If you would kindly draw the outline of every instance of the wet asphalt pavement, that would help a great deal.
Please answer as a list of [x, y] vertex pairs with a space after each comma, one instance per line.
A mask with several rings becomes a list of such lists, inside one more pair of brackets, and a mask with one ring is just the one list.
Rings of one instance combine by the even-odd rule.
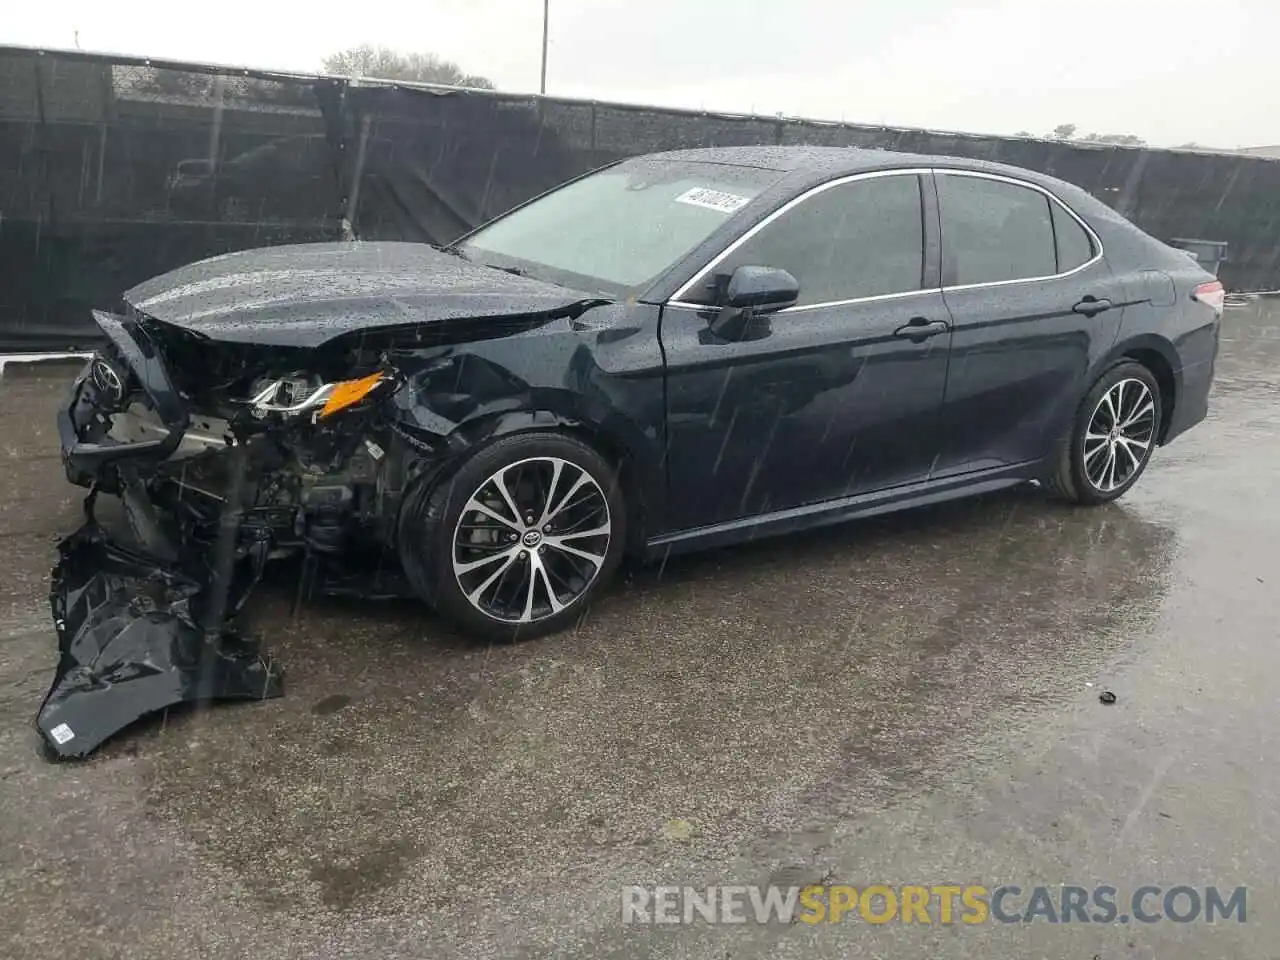
[[[61, 477], [52, 414], [70, 376], [67, 368], [7, 369], [0, 387], [0, 727], [0, 955], [7, 957], [651, 957], [1280, 957], [1280, 778], [1271, 744], [1280, 709], [1280, 300], [1228, 311], [1210, 419], [1160, 452], [1134, 492], [1108, 508], [1075, 511], [1020, 494], [922, 511], [632, 570], [577, 632], [514, 647], [476, 647], [412, 604], [318, 601], [292, 619], [284, 586], [262, 591], [255, 621], [289, 671], [285, 699], [176, 714], [137, 726], [82, 764], [47, 764], [30, 723], [57, 659], [45, 598], [55, 536], [77, 525], [81, 495]], [[620, 890], [631, 883], [770, 883], [1053, 885], [1249, 887], [1246, 923], [957, 925], [623, 926]]]

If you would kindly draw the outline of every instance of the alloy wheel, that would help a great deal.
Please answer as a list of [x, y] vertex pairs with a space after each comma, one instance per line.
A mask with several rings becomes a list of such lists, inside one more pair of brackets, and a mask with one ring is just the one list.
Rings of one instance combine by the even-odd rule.
[[452, 570], [462, 593], [475, 609], [494, 619], [510, 623], [532, 623], [558, 614], [582, 596], [596, 579], [608, 553], [613, 528], [607, 496], [590, 473], [570, 461], [555, 457], [537, 457], [506, 465], [483, 482], [466, 501], [455, 528], [452, 544]]
[[1087, 481], [1099, 492], [1110, 493], [1126, 485], [1140, 470], [1150, 453], [1156, 430], [1156, 412], [1154, 399], [1148, 385], [1139, 379], [1127, 378], [1117, 382], [1104, 393], [1091, 417], [1083, 439], [1082, 462]]

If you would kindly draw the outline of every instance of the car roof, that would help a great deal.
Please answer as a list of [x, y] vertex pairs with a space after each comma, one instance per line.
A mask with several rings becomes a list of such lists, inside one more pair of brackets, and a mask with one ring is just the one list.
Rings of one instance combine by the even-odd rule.
[[643, 159], [730, 165], [777, 171], [780, 175], [778, 183], [767, 193], [774, 198], [793, 196], [827, 180], [870, 171], [925, 167], [970, 171], [1008, 177], [1035, 184], [1053, 194], [1087, 219], [1096, 230], [1103, 222], [1131, 232], [1137, 230], [1107, 204], [1077, 185], [1031, 169], [972, 158], [904, 153], [876, 149], [795, 145], [791, 146], [743, 146], [688, 149], [646, 155]]
[[646, 159], [722, 164], [778, 171], [791, 181], [817, 181], [874, 170], [910, 167], [934, 167], [955, 169], [1009, 176], [1056, 187], [1064, 181], [1024, 168], [982, 160], [949, 156], [935, 156], [851, 147], [798, 146], [744, 146], [689, 149], [652, 154]]
[[[1171, 249], [1143, 232], [1112, 207], [1079, 186], [1035, 170], [971, 158], [906, 153], [862, 148], [793, 145], [789, 146], [742, 146], [687, 149], [635, 156], [619, 162], [645, 161], [717, 164], [777, 172], [777, 181], [760, 193], [752, 205], [756, 213], [747, 221], [748, 228], [778, 209], [780, 205], [825, 182], [865, 172], [910, 168], [932, 168], [968, 171], [1006, 177], [1033, 184], [1049, 192], [1086, 221], [1111, 252], [1142, 248], [1148, 261], [1154, 250], [1163, 256]], [[658, 286], [641, 299], [672, 296], [676, 289], [665, 290]], [[719, 237], [691, 255], [691, 261], [711, 252]]]

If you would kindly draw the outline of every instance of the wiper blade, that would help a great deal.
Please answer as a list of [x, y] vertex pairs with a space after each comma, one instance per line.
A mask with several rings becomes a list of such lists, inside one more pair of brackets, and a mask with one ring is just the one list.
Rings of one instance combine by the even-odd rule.
[[500, 265], [488, 262], [482, 259], [474, 259], [466, 254], [460, 246], [450, 245], [440, 248], [445, 252], [458, 257], [472, 263], [477, 263], [483, 266], [502, 271], [517, 276], [523, 277], [527, 276], [527, 272], [521, 267]]

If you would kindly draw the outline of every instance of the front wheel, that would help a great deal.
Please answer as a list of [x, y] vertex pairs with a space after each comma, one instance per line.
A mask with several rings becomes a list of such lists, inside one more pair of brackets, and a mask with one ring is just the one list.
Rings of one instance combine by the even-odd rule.
[[1062, 498], [1083, 505], [1097, 505], [1115, 500], [1131, 488], [1146, 468], [1156, 445], [1162, 410], [1159, 385], [1148, 369], [1135, 361], [1122, 361], [1104, 372], [1082, 400], [1071, 434], [1064, 443], [1051, 484], [1055, 493]]
[[447, 481], [414, 492], [406, 503], [399, 529], [399, 550], [411, 582], [437, 609], [469, 633], [491, 639], [525, 639], [553, 632], [578, 621], [597, 592], [611, 579], [620, 561], [625, 539], [626, 510], [614, 470], [597, 452], [577, 439], [559, 434], [537, 433], [499, 439], [473, 456]]

